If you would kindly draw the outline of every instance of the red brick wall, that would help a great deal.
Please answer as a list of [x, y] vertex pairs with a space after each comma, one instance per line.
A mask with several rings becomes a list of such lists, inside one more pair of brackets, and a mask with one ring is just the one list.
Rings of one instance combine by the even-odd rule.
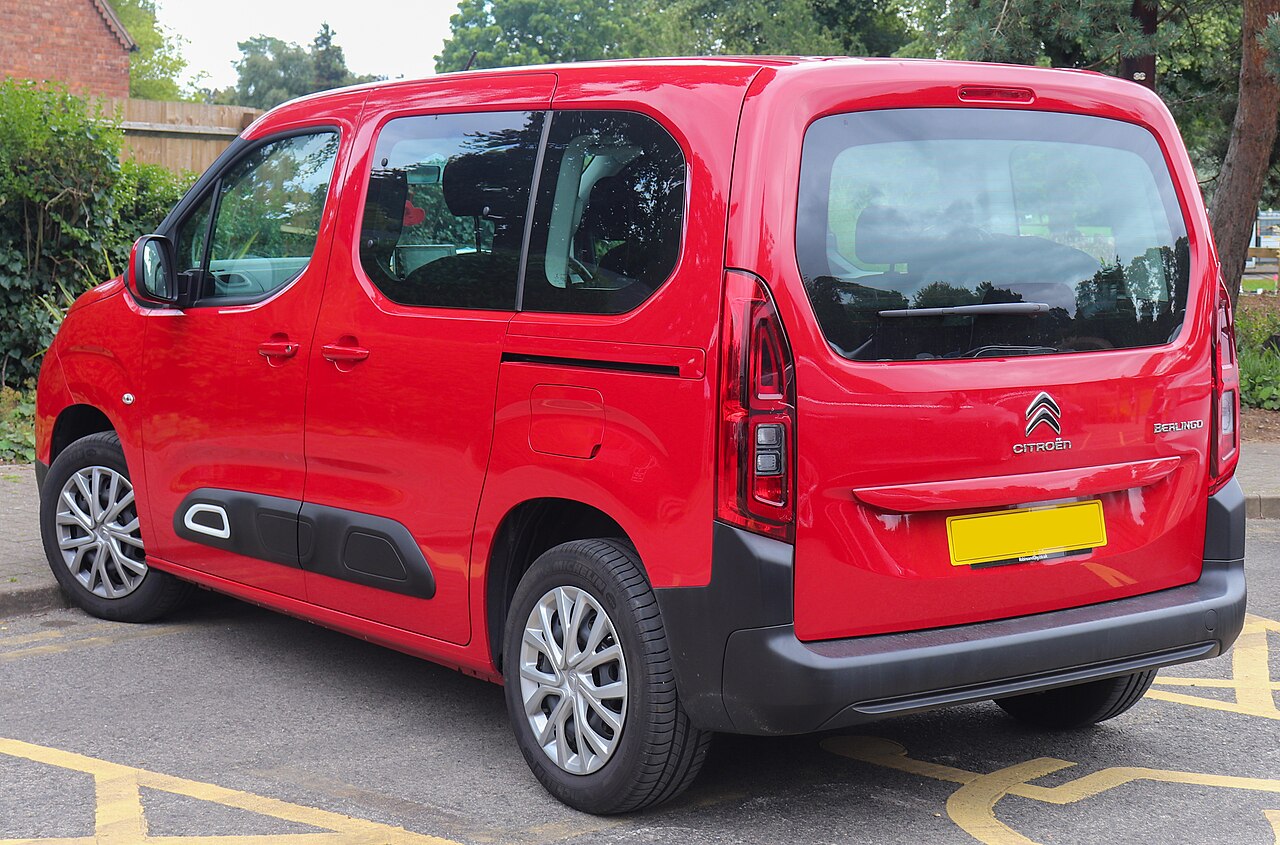
[[0, 74], [22, 78], [60, 81], [78, 93], [98, 96], [127, 97], [129, 88], [129, 52], [101, 14], [93, 0], [0, 0]]

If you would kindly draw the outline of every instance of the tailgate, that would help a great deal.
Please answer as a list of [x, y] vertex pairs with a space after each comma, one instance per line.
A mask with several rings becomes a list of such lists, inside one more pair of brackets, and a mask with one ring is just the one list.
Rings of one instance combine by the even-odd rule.
[[797, 330], [797, 436], [796, 630], [809, 640], [945, 626], [1047, 611], [1131, 596], [1193, 582], [1201, 569], [1211, 429], [1212, 371], [1209, 316], [1189, 304], [1211, 276], [1192, 265], [1189, 233], [1162, 149], [1149, 129], [1119, 120], [1030, 110], [917, 108], [829, 115], [813, 122], [804, 135], [795, 244], [804, 293], [823, 340], [805, 349], [811, 331]]

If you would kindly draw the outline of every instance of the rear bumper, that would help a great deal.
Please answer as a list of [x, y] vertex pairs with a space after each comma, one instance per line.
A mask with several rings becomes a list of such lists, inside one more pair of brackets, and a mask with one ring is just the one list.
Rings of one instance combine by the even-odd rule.
[[1051, 688], [1220, 655], [1234, 642], [1244, 623], [1246, 592], [1244, 568], [1244, 497], [1234, 480], [1210, 500], [1203, 571], [1199, 580], [1189, 585], [1122, 600], [1023, 617], [930, 630], [808, 643], [797, 640], [791, 622], [790, 547], [717, 523], [711, 586], [657, 590], [675, 662], [682, 702], [696, 724], [707, 729], [756, 734], [786, 734], [838, 728], [888, 716]]

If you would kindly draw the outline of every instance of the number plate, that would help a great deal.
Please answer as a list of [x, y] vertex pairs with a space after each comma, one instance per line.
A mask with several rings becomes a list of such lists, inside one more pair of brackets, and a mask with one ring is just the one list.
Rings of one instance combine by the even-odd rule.
[[1091, 500], [1079, 503], [947, 517], [947, 531], [951, 564], [956, 566], [1024, 562], [1055, 557], [1105, 546], [1107, 541], [1102, 501]]

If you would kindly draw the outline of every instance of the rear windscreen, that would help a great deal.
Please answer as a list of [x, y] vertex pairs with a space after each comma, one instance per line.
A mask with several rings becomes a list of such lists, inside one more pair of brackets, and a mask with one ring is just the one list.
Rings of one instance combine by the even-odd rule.
[[854, 360], [889, 361], [1052, 354], [1150, 346], [1172, 341], [1182, 324], [1189, 278], [1186, 228], [1161, 151], [1151, 133], [1133, 124], [1079, 115], [987, 109], [908, 109], [833, 115], [812, 123], [804, 139], [797, 224], [797, 255], [808, 296], [827, 340], [841, 355]]

